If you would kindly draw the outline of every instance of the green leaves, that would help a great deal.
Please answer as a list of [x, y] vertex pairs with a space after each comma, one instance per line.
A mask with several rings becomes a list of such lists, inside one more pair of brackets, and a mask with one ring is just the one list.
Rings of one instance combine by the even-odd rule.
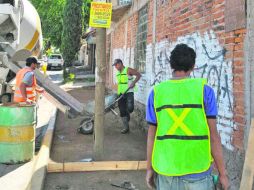
[[67, 65], [71, 65], [74, 60], [76, 54], [79, 50], [81, 45], [81, 39], [83, 28], [83, 13], [84, 15], [83, 8], [83, 0], [67, 0], [64, 9], [63, 20], [63, 24], [62, 43], [61, 48], [65, 62]]
[[[62, 46], [63, 26], [64, 23], [68, 24], [71, 27], [73, 27], [73, 30], [76, 30], [76, 23], [78, 27], [82, 27], [81, 31], [85, 29], [88, 25], [89, 19], [90, 4], [91, 0], [35, 0], [30, 0], [37, 10], [40, 16], [42, 27], [43, 38], [50, 42], [54, 47], [59, 48]], [[67, 11], [66, 15], [67, 20], [63, 22], [64, 14], [64, 10]], [[77, 22], [72, 20], [72, 19], [76, 20], [81, 18], [81, 22]], [[66, 21], [72, 16], [71, 22]], [[68, 5], [74, 3], [72, 7]], [[76, 31], [74, 33], [80, 32], [80, 30]], [[72, 9], [68, 11], [66, 9]], [[78, 10], [79, 14], [76, 14]], [[78, 15], [80, 15], [76, 18], [74, 18]]]
[[61, 36], [63, 25], [63, 19], [62, 21], [63, 15], [63, 10], [65, 2], [65, 0], [31, 0], [32, 4], [34, 5], [38, 12], [41, 20], [42, 28], [43, 38], [50, 40], [51, 44], [58, 48], [61, 46]]

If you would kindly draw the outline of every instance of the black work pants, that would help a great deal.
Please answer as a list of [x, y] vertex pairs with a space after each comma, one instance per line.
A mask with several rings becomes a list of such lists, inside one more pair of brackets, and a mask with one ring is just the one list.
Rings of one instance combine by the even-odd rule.
[[126, 93], [118, 102], [118, 106], [120, 111], [120, 116], [123, 117], [128, 117], [128, 118], [130, 117], [130, 113], [132, 113], [134, 109], [134, 93], [132, 92], [128, 92], [130, 93]]

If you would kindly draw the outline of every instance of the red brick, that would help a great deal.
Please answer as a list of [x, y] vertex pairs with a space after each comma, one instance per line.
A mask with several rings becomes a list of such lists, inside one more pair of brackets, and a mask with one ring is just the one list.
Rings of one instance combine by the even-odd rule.
[[236, 44], [234, 47], [234, 50], [237, 50], [235, 51], [239, 50], [243, 50], [243, 48], [244, 48], [242, 43], [238, 43], [240, 44]]
[[224, 12], [222, 11], [218, 11], [220, 12], [213, 13], [212, 16], [214, 19], [218, 19], [219, 18], [224, 17]]
[[228, 37], [226, 38], [225, 39], [225, 44], [234, 43], [235, 42], [235, 38], [233, 37]]
[[241, 37], [237, 37], [236, 39], [235, 37], [235, 42], [238, 43], [240, 43], [244, 41], [245, 40]]
[[233, 141], [232, 142], [235, 147], [241, 150], [242, 149], [244, 148], [243, 145], [244, 134], [241, 132], [234, 132], [233, 137]]
[[234, 62], [234, 65], [240, 66], [243, 66], [244, 64], [243, 58], [242, 60], [234, 60], [233, 64]]
[[243, 29], [239, 29], [234, 31], [236, 35], [237, 34], [245, 34], [246, 33], [246, 29], [245, 28]]
[[245, 122], [245, 117], [241, 115], [236, 115], [235, 117], [234, 115], [234, 120], [236, 123], [245, 124], [246, 120]]
[[234, 57], [244, 57], [244, 52], [241, 50], [237, 51], [234, 51]]

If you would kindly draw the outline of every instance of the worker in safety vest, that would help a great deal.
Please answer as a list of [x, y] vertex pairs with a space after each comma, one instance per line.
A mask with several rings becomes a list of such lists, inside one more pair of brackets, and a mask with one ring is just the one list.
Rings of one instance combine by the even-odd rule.
[[[194, 68], [195, 64], [196, 54], [193, 49], [184, 44], [178, 44], [171, 53], [170, 60], [170, 64], [173, 71], [171, 79], [160, 83], [153, 88], [149, 94], [146, 111], [146, 119], [149, 124], [147, 146], [147, 170], [146, 181], [149, 188], [155, 187], [159, 190], [173, 190], [177, 189], [182, 190], [186, 189], [191, 190], [210, 190], [214, 189], [213, 179], [211, 175], [214, 161], [219, 173], [219, 179], [224, 189], [227, 190], [229, 186], [228, 179], [223, 159], [223, 155], [220, 137], [217, 132], [216, 123], [217, 109], [215, 95], [213, 89], [206, 84], [206, 80], [201, 78], [190, 78], [190, 74]], [[157, 177], [155, 182], [154, 180], [155, 173]]]
[[24, 68], [20, 69], [16, 75], [16, 81], [14, 97], [14, 102], [24, 102], [28, 104], [31, 104], [36, 102], [36, 93], [43, 93], [44, 91], [44, 89], [37, 86], [36, 79], [34, 74], [34, 70], [37, 68], [39, 68], [40, 64], [35, 57], [30, 57], [26, 59], [26, 65]]
[[120, 111], [120, 115], [123, 123], [123, 128], [121, 131], [122, 135], [129, 132], [129, 129], [130, 113], [132, 113], [134, 109], [134, 89], [135, 85], [139, 80], [141, 76], [141, 74], [137, 71], [136, 70], [129, 67], [125, 67], [121, 59], [115, 59], [114, 63], [113, 64], [117, 70], [116, 77], [118, 85], [118, 94], [120, 97], [123, 93], [124, 94], [122, 98], [118, 101], [118, 106]]

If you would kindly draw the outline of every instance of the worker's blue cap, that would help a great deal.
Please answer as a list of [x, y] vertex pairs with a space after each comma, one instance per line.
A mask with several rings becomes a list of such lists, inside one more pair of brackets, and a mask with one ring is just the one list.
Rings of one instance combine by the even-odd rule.
[[32, 64], [32, 63], [36, 64], [40, 64], [36, 58], [34, 57], [29, 57], [26, 59], [26, 63], [28, 63]]

